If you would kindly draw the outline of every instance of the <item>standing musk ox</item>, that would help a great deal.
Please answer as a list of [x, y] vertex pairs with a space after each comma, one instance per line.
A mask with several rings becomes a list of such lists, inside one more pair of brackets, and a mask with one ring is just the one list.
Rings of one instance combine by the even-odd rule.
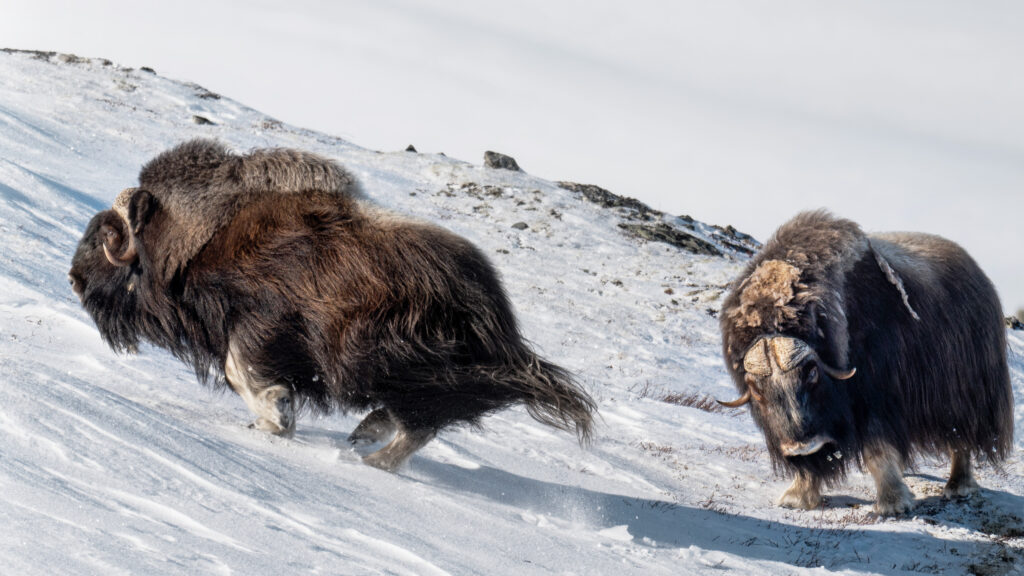
[[950, 455], [952, 462], [951, 474], [943, 493], [945, 497], [967, 496], [979, 490], [971, 472], [971, 457], [996, 464], [1007, 456], [1012, 447], [1012, 395], [1006, 359], [1005, 329], [996, 290], [973, 260], [956, 244], [934, 235], [904, 233], [865, 235], [856, 224], [821, 211], [802, 213], [781, 227], [740, 275], [724, 303], [720, 318], [725, 362], [741, 396], [728, 406], [749, 404], [752, 416], [762, 431], [775, 469], [795, 474], [795, 479], [779, 500], [782, 506], [810, 509], [820, 506], [822, 486], [840, 482], [851, 464], [865, 465], [877, 484], [876, 512], [882, 515], [902, 514], [911, 508], [914, 500], [901, 475], [917, 454]]
[[392, 441], [363, 461], [386, 470], [394, 470], [447, 425], [476, 422], [485, 414], [521, 401], [538, 421], [562, 429], [574, 428], [582, 443], [589, 438], [594, 403], [566, 371], [538, 357], [522, 339], [506, 294], [487, 258], [468, 241], [433, 225], [408, 220], [374, 207], [362, 198], [353, 177], [332, 161], [307, 153], [281, 149], [258, 150], [242, 157], [211, 141], [195, 140], [162, 153], [142, 168], [138, 187], [122, 191], [111, 209], [98, 213], [89, 224], [73, 258], [69, 280], [108, 344], [115, 350], [134, 350], [142, 340], [167, 349], [192, 366], [201, 382], [228, 383], [258, 417], [252, 427], [287, 437], [294, 432], [297, 413], [304, 408], [323, 413], [336, 409], [372, 410], [348, 438], [353, 444]]

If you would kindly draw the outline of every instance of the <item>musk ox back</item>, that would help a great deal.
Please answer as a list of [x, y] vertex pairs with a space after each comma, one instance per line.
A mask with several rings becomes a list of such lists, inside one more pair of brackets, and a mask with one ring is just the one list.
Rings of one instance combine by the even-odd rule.
[[742, 396], [726, 405], [750, 405], [751, 415], [763, 433], [775, 469], [795, 474], [794, 482], [781, 498], [780, 505], [810, 509], [821, 504], [821, 487], [841, 481], [850, 465], [865, 465], [877, 482], [876, 512], [885, 515], [904, 513], [914, 501], [901, 476], [916, 454], [950, 455], [953, 469], [943, 494], [947, 497], [966, 496], [978, 490], [971, 471], [971, 458], [997, 463], [1007, 456], [1012, 446], [1012, 401], [1001, 307], [995, 289], [970, 256], [952, 242], [936, 236], [910, 233], [865, 235], [855, 223], [820, 212], [802, 213], [779, 229], [741, 274], [725, 301], [720, 318], [725, 362]]
[[392, 442], [364, 459], [369, 464], [392, 471], [447, 425], [477, 422], [482, 415], [519, 402], [538, 420], [562, 429], [574, 428], [582, 441], [589, 437], [593, 402], [566, 371], [538, 357], [522, 339], [508, 299], [489, 260], [469, 242], [436, 226], [409, 220], [370, 205], [357, 192], [354, 179], [336, 164], [311, 154], [289, 150], [261, 150], [239, 157], [214, 142], [193, 140], [159, 156], [142, 169], [139, 187], [125, 190], [112, 208], [94, 216], [74, 256], [70, 277], [74, 290], [112, 348], [131, 351], [143, 340], [165, 348], [191, 365], [201, 381], [225, 382], [238, 393], [257, 416], [254, 427], [281, 435], [291, 435], [298, 411], [371, 410], [349, 438], [353, 443]]

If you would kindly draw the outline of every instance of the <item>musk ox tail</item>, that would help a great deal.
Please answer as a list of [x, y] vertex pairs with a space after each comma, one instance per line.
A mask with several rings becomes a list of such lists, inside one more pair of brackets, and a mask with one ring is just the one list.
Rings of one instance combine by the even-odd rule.
[[515, 370], [503, 370], [499, 373], [492, 375], [498, 385], [510, 389], [524, 404], [529, 414], [538, 421], [556, 428], [568, 431], [575, 431], [581, 444], [588, 444], [591, 438], [593, 419], [592, 414], [596, 409], [596, 404], [567, 370], [532, 355], [524, 365]]

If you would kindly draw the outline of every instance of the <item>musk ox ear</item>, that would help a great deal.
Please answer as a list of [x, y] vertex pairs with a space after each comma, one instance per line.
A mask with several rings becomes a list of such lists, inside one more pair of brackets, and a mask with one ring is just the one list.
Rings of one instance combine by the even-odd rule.
[[154, 196], [145, 189], [137, 189], [128, 201], [128, 222], [131, 230], [130, 233], [135, 236], [139, 235], [156, 210], [158, 203]]

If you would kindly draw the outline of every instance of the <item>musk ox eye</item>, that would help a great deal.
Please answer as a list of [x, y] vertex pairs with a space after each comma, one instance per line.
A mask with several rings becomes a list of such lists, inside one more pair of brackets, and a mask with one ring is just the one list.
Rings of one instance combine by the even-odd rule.
[[120, 246], [121, 240], [120, 234], [111, 226], [104, 226], [102, 230], [103, 234], [103, 243], [110, 248], [116, 248]]
[[69, 273], [68, 277], [70, 286], [75, 294], [81, 295], [83, 291], [83, 284], [81, 280], [78, 276], [73, 273]]
[[805, 378], [806, 382], [813, 384], [818, 382], [819, 378], [819, 371], [816, 365], [812, 364], [808, 370]]

